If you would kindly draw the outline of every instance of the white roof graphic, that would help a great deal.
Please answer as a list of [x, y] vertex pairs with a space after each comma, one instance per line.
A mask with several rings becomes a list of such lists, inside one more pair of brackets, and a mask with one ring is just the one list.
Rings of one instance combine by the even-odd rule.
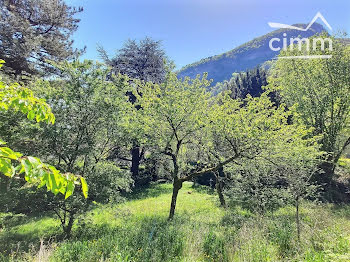
[[290, 25], [278, 23], [268, 22], [269, 26], [273, 28], [284, 28], [297, 30], [302, 31], [307, 31], [314, 23], [319, 17], [325, 25], [331, 30], [332, 30], [332, 28], [320, 12], [317, 12], [317, 13], [312, 20], [305, 29]]

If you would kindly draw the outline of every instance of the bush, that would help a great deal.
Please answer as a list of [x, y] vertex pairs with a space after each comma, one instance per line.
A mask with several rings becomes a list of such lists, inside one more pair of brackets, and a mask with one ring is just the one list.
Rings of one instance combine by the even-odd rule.
[[12, 227], [18, 225], [22, 223], [27, 219], [26, 215], [22, 214], [4, 213], [0, 213], [0, 228], [7, 228]]
[[[10, 212], [18, 214], [20, 213], [27, 214], [35, 214], [49, 210], [47, 205], [48, 201], [48, 196], [46, 188], [42, 188], [38, 189], [37, 185], [31, 186], [20, 180], [13, 179], [9, 181], [6, 181], [8, 178], [4, 176], [0, 176], [0, 193], [1, 203], [0, 208], [0, 212]], [[7, 186], [6, 183], [10, 183]]]
[[128, 170], [124, 170], [115, 165], [112, 161], [104, 161], [98, 163], [92, 171], [87, 174], [86, 179], [89, 185], [89, 197], [90, 199], [101, 203], [116, 202], [119, 200], [121, 191], [130, 191], [130, 186], [133, 182], [131, 178], [130, 172]]
[[238, 205], [254, 213], [265, 213], [269, 211], [273, 211], [285, 205], [288, 197], [285, 183], [277, 173], [278, 171], [266, 165], [259, 165], [259, 163], [251, 162], [249, 163], [245, 163], [245, 168], [237, 167], [233, 167], [227, 170], [227, 173], [231, 175], [234, 179], [227, 185], [226, 194], [228, 197], [230, 206], [236, 206]]

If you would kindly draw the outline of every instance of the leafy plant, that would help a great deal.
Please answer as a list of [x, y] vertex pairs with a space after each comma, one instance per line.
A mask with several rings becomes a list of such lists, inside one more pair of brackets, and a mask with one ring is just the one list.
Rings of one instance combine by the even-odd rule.
[[[6, 146], [6, 142], [0, 139], [0, 172], [9, 177], [19, 177], [23, 174], [26, 181], [31, 184], [39, 184], [39, 187], [46, 186], [47, 189], [55, 194], [62, 193], [67, 198], [72, 195], [76, 184], [79, 184], [79, 178], [84, 196], [87, 197], [88, 189], [86, 182], [84, 178], [70, 173], [63, 174], [53, 166], [42, 162], [38, 157], [24, 156], [20, 153], [14, 151], [10, 148]], [[35, 119], [38, 122], [45, 122], [49, 124], [54, 124], [55, 118], [51, 111], [50, 106], [45, 103], [45, 101], [34, 96], [32, 91], [17, 84], [6, 85], [4, 82], [0, 81], [0, 111], [9, 111], [7, 110], [19, 111], [26, 115], [29, 120]], [[3, 65], [4, 61], [0, 60], [0, 67]]]

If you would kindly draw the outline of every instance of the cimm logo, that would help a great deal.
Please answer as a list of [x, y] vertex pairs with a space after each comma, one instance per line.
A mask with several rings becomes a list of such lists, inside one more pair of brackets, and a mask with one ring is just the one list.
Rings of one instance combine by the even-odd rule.
[[[312, 38], [312, 44], [308, 38], [298, 38], [300, 37], [292, 38], [294, 37], [288, 38], [285, 32], [282, 39], [278, 38], [274, 38], [270, 39], [269, 44], [269, 48], [273, 51], [278, 52], [282, 49], [283, 51], [288, 49], [293, 50], [297, 44], [298, 48], [301, 52], [303, 43], [305, 44], [306, 50], [309, 53], [310, 50], [316, 51], [319, 47], [321, 51], [325, 51], [326, 46], [329, 51], [333, 51], [332, 38]], [[327, 26], [330, 31], [332, 28], [327, 21], [320, 12], [318, 12], [311, 21], [306, 28], [301, 28], [296, 26], [284, 24], [280, 23], [268, 22], [268, 25], [273, 28], [291, 29], [305, 32], [309, 30], [318, 18]], [[279, 56], [279, 58], [292, 59], [305, 59], [326, 58], [331, 58], [333, 55], [303, 55], [299, 56]], [[283, 46], [282, 48], [275, 45], [278, 42], [282, 42]], [[328, 41], [328, 45], [324, 44]]]

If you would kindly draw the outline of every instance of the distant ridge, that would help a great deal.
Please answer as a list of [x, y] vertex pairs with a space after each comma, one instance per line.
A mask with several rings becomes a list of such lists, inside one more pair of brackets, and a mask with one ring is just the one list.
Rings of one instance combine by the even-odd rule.
[[[206, 58], [184, 67], [177, 73], [180, 78], [187, 76], [194, 78], [198, 74], [203, 74], [204, 72], [208, 72], [208, 78], [213, 80], [213, 85], [218, 82], [230, 79], [233, 73], [243, 71], [254, 68], [259, 65], [276, 57], [279, 54], [269, 49], [269, 42], [271, 38], [277, 37], [281, 39], [284, 37], [282, 33], [287, 33], [288, 37], [298, 37], [307, 38], [325, 31], [324, 27], [320, 24], [313, 22], [309, 29], [307, 31], [303, 31], [294, 29], [279, 29], [252, 40], [234, 49], [222, 54]], [[309, 25], [303, 24], [295, 24], [294, 27], [305, 28]]]

